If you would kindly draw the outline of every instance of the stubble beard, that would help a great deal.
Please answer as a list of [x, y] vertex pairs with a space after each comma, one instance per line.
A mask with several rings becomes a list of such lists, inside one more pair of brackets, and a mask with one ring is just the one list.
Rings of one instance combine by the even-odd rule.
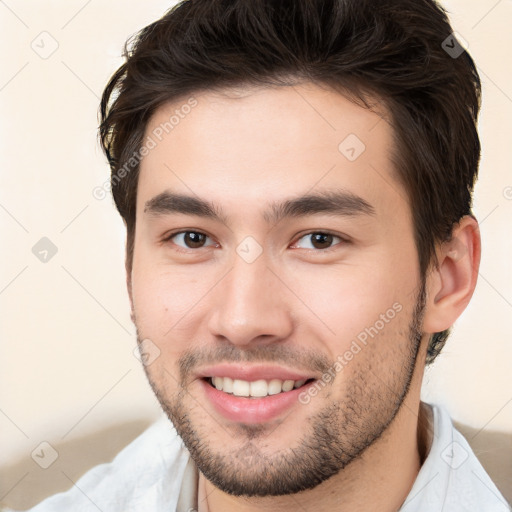
[[[372, 366], [371, 361], [357, 372], [347, 384], [343, 400], [332, 401], [319, 411], [308, 417], [305, 432], [294, 447], [284, 448], [270, 456], [262, 451], [261, 444], [275, 431], [263, 425], [237, 425], [233, 430], [238, 438], [235, 443], [242, 446], [230, 450], [227, 446], [215, 446], [209, 439], [209, 433], [213, 430], [222, 432], [222, 427], [213, 418], [211, 429], [195, 423], [190, 414], [198, 405], [189, 395], [185, 382], [190, 361], [180, 360], [181, 381], [178, 392], [171, 398], [165, 396], [153, 379], [150, 371], [145, 367], [147, 378], [162, 408], [178, 432], [196, 465], [206, 478], [218, 488], [230, 495], [252, 497], [279, 496], [293, 494], [316, 487], [345, 468], [383, 435], [398, 413], [409, 391], [422, 339], [421, 327], [425, 304], [425, 283], [423, 279], [407, 332], [397, 331], [396, 335], [408, 336], [407, 353], [400, 363], [396, 364], [392, 380], [388, 382], [378, 375], [382, 369]], [[259, 362], [275, 360], [275, 354], [266, 359], [257, 354]], [[227, 361], [241, 360], [240, 350], [236, 349], [239, 355], [231, 357]], [[326, 361], [319, 359], [316, 366], [326, 365]], [[367, 386], [373, 378], [373, 386]], [[233, 433], [225, 434], [230, 439]]]

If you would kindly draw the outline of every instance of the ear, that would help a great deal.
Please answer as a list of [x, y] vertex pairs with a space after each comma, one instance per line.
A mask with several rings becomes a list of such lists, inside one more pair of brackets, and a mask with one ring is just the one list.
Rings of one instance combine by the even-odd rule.
[[475, 289], [479, 270], [481, 250], [481, 243], [478, 223], [474, 217], [467, 215], [454, 227], [451, 239], [439, 245], [436, 251], [438, 266], [430, 271], [427, 277], [427, 301], [423, 325], [424, 331], [430, 334], [443, 331], [452, 326], [455, 321], [465, 309], [471, 298]]

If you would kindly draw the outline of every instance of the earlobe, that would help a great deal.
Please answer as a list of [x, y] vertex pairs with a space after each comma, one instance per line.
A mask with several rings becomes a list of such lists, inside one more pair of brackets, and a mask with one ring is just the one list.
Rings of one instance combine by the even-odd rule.
[[427, 284], [428, 296], [423, 325], [424, 332], [431, 333], [440, 332], [452, 326], [455, 321], [465, 309], [473, 294], [477, 280], [480, 261], [481, 244], [478, 224], [475, 218], [469, 215], [462, 218], [452, 231], [452, 239], [439, 245], [437, 252], [437, 259], [438, 265], [427, 277]]

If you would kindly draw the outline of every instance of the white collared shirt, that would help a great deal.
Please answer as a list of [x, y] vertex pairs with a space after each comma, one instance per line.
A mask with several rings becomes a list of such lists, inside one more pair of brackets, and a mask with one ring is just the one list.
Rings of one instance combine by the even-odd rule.
[[[101, 464], [91, 469], [68, 491], [51, 496], [28, 512], [98, 512], [98, 509], [104, 512], [191, 512], [198, 509], [197, 496], [198, 472], [184, 444], [167, 418], [162, 417], [119, 453], [111, 463]], [[400, 512], [510, 512], [510, 508], [475, 456], [464, 437], [453, 426], [448, 412], [440, 406], [432, 405], [433, 415], [433, 441], [428, 455]], [[14, 512], [4, 508], [3, 512]]]

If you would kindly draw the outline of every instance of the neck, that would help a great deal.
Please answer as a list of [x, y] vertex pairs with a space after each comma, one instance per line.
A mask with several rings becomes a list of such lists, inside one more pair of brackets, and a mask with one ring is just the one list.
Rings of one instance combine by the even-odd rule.
[[318, 512], [337, 510], [344, 512], [355, 512], [371, 510], [378, 510], [382, 512], [397, 512], [406, 498], [428, 453], [432, 440], [430, 407], [419, 401], [419, 390], [408, 394], [396, 416], [383, 435], [360, 456], [339, 473], [313, 489], [295, 495], [258, 498], [247, 498], [228, 495], [215, 487], [200, 473], [199, 480], [199, 512], [257, 512], [270, 509], [279, 512], [289, 512], [296, 511], [299, 503], [304, 510], [314, 510]]

